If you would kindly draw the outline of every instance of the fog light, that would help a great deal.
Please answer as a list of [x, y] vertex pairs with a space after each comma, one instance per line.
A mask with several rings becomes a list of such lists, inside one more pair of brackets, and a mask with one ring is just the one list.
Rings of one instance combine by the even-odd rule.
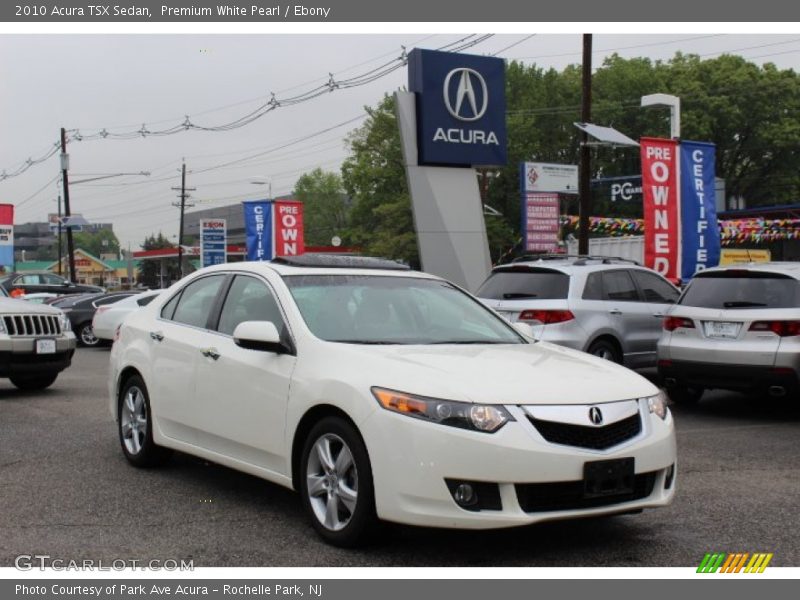
[[675, 465], [673, 464], [667, 469], [665, 478], [664, 489], [670, 489], [673, 483], [675, 471]]
[[476, 495], [472, 485], [465, 483], [463, 483], [457, 486], [453, 494], [454, 500], [461, 506], [470, 506], [476, 502]]

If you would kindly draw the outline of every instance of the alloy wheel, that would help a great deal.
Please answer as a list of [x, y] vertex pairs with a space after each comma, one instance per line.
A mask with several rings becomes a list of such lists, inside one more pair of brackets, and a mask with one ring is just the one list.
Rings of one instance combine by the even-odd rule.
[[358, 474], [351, 450], [342, 438], [332, 433], [327, 433], [317, 439], [309, 454], [306, 472], [306, 481], [309, 501], [315, 516], [324, 527], [331, 531], [338, 531], [346, 527], [352, 518], [356, 508], [358, 496]]
[[137, 455], [141, 452], [147, 436], [147, 410], [146, 405], [142, 391], [137, 386], [131, 386], [127, 391], [123, 403], [121, 413], [121, 421], [120, 425], [124, 444], [127, 451], [132, 455]]

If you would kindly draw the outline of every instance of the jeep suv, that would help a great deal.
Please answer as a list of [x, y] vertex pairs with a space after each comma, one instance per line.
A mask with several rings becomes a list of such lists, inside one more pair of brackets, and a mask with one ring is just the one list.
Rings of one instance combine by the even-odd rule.
[[800, 387], [800, 263], [775, 263], [735, 265], [706, 270], [694, 276], [676, 306], [672, 308], [664, 321], [663, 334], [658, 344], [658, 370], [671, 398], [677, 402], [692, 403], [699, 400], [705, 389], [713, 388], [764, 393], [774, 397], [797, 397]]
[[53, 307], [0, 296], [0, 377], [6, 377], [17, 387], [24, 390], [40, 390], [48, 387], [54, 382], [61, 371], [70, 366], [76, 343], [69, 321], [63, 311]]
[[495, 268], [476, 294], [485, 303], [510, 321], [530, 324], [537, 339], [577, 349], [634, 368], [654, 366], [656, 362], [656, 346], [665, 314], [681, 293], [662, 276], [632, 261], [617, 258], [591, 257], [542, 256], [526, 257]]

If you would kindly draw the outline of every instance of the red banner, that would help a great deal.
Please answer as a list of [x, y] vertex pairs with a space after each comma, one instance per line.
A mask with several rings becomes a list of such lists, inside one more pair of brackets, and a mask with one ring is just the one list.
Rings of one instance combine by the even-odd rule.
[[680, 239], [678, 167], [678, 146], [677, 141], [643, 137], [640, 141], [642, 172], [644, 230], [644, 254], [645, 266], [653, 269], [670, 280], [677, 281], [680, 276]]
[[300, 255], [304, 253], [303, 203], [296, 201], [274, 201], [275, 256], [289, 256]]

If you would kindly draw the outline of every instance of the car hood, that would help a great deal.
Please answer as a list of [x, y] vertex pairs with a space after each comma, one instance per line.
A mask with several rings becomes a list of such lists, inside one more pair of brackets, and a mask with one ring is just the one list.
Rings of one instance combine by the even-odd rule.
[[0, 297], [0, 314], [45, 314], [56, 315], [62, 312], [58, 309], [51, 306], [22, 300]]
[[659, 391], [651, 382], [631, 370], [584, 353], [542, 342], [531, 344], [509, 345], [377, 346], [350, 346], [344, 352], [351, 354], [348, 358], [363, 377], [368, 377], [370, 385], [431, 397], [491, 404], [584, 404], [610, 402], [654, 395]]

